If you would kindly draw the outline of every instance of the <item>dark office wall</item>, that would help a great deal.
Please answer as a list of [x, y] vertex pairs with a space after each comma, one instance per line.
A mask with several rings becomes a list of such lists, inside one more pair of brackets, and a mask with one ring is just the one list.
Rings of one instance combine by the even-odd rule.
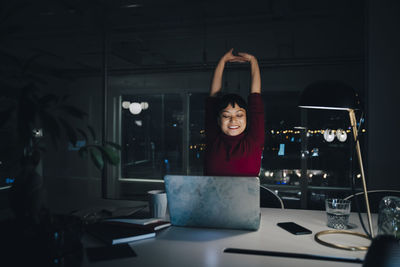
[[369, 180], [369, 184], [371, 188], [400, 189], [400, 177], [399, 173], [400, 153], [400, 145], [399, 141], [400, 127], [399, 113], [400, 81], [400, 37], [399, 33], [400, 19], [399, 15], [400, 9], [400, 3], [397, 1], [376, 1], [370, 0], [368, 14], [367, 65], [368, 103], [368, 126], [369, 130], [368, 139], [368, 160], [366, 166], [368, 170]]

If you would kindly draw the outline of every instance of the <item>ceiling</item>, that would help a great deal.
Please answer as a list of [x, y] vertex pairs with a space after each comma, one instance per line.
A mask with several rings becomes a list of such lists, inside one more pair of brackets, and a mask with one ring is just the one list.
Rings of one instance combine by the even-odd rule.
[[[309, 19], [343, 16], [351, 17], [354, 12], [360, 12], [360, 0], [348, 1], [311, 1], [279, 0], [249, 1], [237, 3], [225, 0], [220, 1], [130, 0], [49, 0], [26, 1], [3, 1], [0, 5], [0, 68], [4, 75], [21, 69], [44, 73], [60, 77], [69, 77], [79, 75], [95, 75], [100, 73], [104, 66], [112, 71], [121, 73], [171, 68], [184, 69], [193, 66], [206, 66], [216, 61], [222, 52], [236, 43], [228, 40], [239, 40], [251, 35], [256, 37], [273, 25]], [[273, 60], [272, 56], [266, 54], [262, 57]]]

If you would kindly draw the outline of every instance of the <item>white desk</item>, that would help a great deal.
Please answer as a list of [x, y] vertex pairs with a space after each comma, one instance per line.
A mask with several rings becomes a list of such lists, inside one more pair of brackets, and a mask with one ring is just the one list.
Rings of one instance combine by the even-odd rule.
[[[224, 266], [234, 267], [267, 266], [322, 266], [326, 267], [333, 266], [361, 266], [361, 264], [332, 261], [325, 261], [290, 258], [224, 253], [223, 250], [228, 247], [272, 251], [300, 253], [364, 259], [366, 252], [358, 251], [349, 251], [326, 247], [314, 241], [314, 234], [320, 231], [331, 229], [326, 226], [326, 215], [324, 211], [299, 210], [261, 208], [262, 216], [260, 229], [254, 232], [230, 230], [173, 227], [160, 231], [155, 238], [129, 243], [138, 256], [136, 257], [103, 262], [89, 263], [85, 255], [82, 266], [139, 266], [144, 267], [167, 266], [201, 267]], [[275, 225], [285, 221], [293, 221], [313, 231], [312, 235], [293, 235]], [[344, 244], [362, 246], [369, 245], [369, 241], [355, 236], [334, 235], [336, 236], [326, 236], [326, 240], [340, 242]], [[351, 214], [350, 224], [354, 225], [354, 231], [362, 232], [357, 214]], [[84, 242], [86, 247], [100, 245], [86, 235]], [[376, 216], [373, 222], [376, 223]]]

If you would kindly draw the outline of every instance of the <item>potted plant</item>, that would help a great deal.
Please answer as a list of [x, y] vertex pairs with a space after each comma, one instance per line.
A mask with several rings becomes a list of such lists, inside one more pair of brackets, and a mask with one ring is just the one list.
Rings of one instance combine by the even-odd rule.
[[96, 138], [95, 132], [89, 125], [85, 130], [74, 126], [73, 121], [84, 122], [87, 114], [74, 106], [68, 103], [68, 97], [42, 92], [35, 82], [30, 82], [18, 87], [3, 83], [1, 87], [0, 104], [0, 129], [15, 133], [16, 142], [13, 149], [18, 160], [17, 167], [19, 171], [11, 190], [11, 205], [17, 218], [25, 222], [40, 223], [42, 210], [44, 206], [43, 179], [40, 169], [42, 156], [46, 151], [46, 145], [51, 145], [58, 149], [58, 144], [65, 136], [74, 146], [79, 138], [85, 140], [85, 145], [79, 148], [79, 155], [85, 158], [89, 157], [98, 169], [102, 170], [106, 164], [115, 165], [119, 163], [119, 145], [111, 142], [100, 143]]

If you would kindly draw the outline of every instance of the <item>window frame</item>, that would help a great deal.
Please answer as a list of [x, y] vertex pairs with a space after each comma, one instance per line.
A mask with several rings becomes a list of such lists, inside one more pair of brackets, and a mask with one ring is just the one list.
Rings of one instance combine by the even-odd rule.
[[[109, 123], [107, 128], [108, 140], [120, 144], [122, 140], [121, 134], [122, 118], [122, 113], [121, 104], [123, 95], [153, 95], [158, 94], [162, 95], [169, 94], [180, 94], [182, 101], [183, 124], [182, 131], [182, 174], [189, 174], [189, 165], [190, 115], [190, 96], [194, 93], [205, 93], [205, 91], [197, 90], [161, 89], [126, 89], [124, 90], [115, 90], [113, 95], [109, 97], [107, 102], [108, 114], [108, 119]], [[108, 166], [106, 169], [106, 176], [103, 180], [103, 194], [106, 198], [140, 200], [146, 200], [146, 191], [157, 189], [164, 190], [164, 181], [161, 179], [151, 179], [135, 177], [121, 177], [121, 164], [117, 166]], [[277, 185], [267, 185], [275, 190], [281, 191], [297, 189], [301, 193], [300, 208], [308, 208], [308, 193], [315, 191], [324, 191], [343, 192], [348, 191], [352, 188], [346, 187], [330, 187], [314, 186], [306, 184], [301, 184], [297, 186]], [[307, 159], [301, 161], [302, 176], [307, 172]], [[302, 150], [307, 149], [307, 145], [302, 143]], [[302, 112], [302, 121], [304, 118], [304, 112]], [[357, 193], [360, 188], [356, 188]]]
[[[122, 113], [121, 104], [123, 95], [153, 95], [180, 94], [182, 101], [183, 124], [182, 129], [182, 175], [189, 174], [189, 164], [190, 116], [190, 96], [194, 93], [205, 93], [205, 90], [180, 90], [179, 88], [173, 89], [138, 89], [129, 89], [113, 90], [113, 94], [107, 99], [107, 139], [120, 145], [122, 141], [121, 127], [122, 125]], [[157, 178], [153, 179], [136, 177], [122, 177], [121, 163], [116, 166], [107, 165], [103, 179], [103, 194], [106, 198], [119, 199], [144, 200], [146, 196], [146, 191], [157, 189], [161, 190], [164, 189], [164, 180]]]

